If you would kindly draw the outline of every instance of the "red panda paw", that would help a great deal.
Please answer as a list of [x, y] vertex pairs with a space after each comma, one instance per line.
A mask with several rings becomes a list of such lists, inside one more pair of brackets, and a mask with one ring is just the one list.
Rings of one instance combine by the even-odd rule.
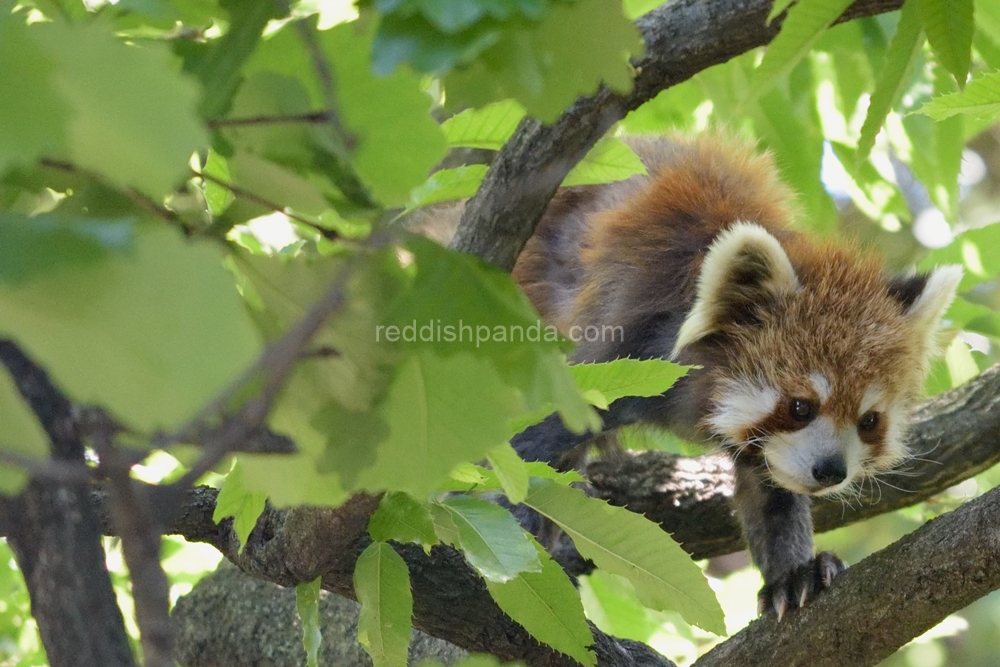
[[819, 592], [831, 586], [833, 578], [845, 570], [846, 566], [837, 556], [830, 552], [825, 551], [817, 554], [814, 558], [774, 581], [765, 585], [758, 594], [758, 611], [760, 615], [773, 610], [777, 615], [779, 622], [789, 609], [802, 607]]

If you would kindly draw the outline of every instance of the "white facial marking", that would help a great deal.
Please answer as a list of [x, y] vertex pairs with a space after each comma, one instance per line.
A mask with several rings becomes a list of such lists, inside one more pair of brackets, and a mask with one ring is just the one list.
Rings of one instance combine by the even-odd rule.
[[904, 426], [907, 422], [907, 412], [899, 406], [891, 406], [883, 412], [882, 417], [886, 422], [886, 429], [884, 439], [884, 452], [873, 463], [873, 467], [877, 470], [886, 470], [896, 465], [907, 457], [907, 450], [904, 430]]
[[716, 395], [714, 408], [708, 421], [715, 433], [734, 442], [740, 440], [747, 429], [762, 420], [774, 411], [781, 394], [774, 388], [762, 382], [728, 380], [721, 383]]
[[808, 377], [813, 388], [819, 397], [821, 402], [828, 400], [832, 392], [831, 384], [830, 383], [826, 376], [818, 372], [814, 372]]
[[879, 402], [884, 399], [884, 391], [879, 385], [875, 384], [868, 387], [863, 396], [860, 405], [859, 418], [870, 410]]
[[[842, 490], [849, 485], [860, 472], [864, 449], [855, 429], [850, 427], [837, 429], [830, 417], [819, 417], [799, 431], [780, 433], [771, 437], [763, 449], [768, 468], [775, 482], [793, 492], [820, 496], [832, 494]], [[848, 476], [840, 483], [829, 487], [822, 487], [813, 476], [813, 468], [820, 462], [832, 456], [843, 456]]]

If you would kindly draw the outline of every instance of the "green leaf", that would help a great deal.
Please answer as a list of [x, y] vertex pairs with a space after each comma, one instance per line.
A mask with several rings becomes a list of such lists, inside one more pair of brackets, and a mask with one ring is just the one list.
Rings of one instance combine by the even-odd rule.
[[233, 527], [239, 539], [241, 552], [246, 545], [250, 534], [255, 526], [266, 505], [266, 494], [247, 490], [243, 484], [243, 472], [240, 462], [236, 461], [225, 479], [217, 497], [215, 509], [213, 513], [213, 522], [218, 523], [229, 516], [234, 518]]
[[210, 212], [214, 216], [219, 216], [231, 205], [235, 197], [230, 189], [219, 185], [216, 181], [224, 183], [231, 183], [231, 178], [226, 160], [214, 150], [210, 150], [202, 168], [202, 173], [216, 180], [203, 180], [202, 185], [202, 190]]
[[901, 94], [904, 88], [923, 45], [922, 30], [916, 4], [908, 1], [903, 7], [896, 32], [890, 44], [883, 69], [870, 99], [868, 111], [861, 130], [856, 157], [858, 163], [867, 159], [875, 142], [876, 136], [884, 123], [893, 105]]
[[626, 577], [633, 583], [644, 605], [655, 609], [678, 611], [689, 623], [723, 636], [726, 631], [721, 607], [700, 570], [683, 550], [657, 525], [642, 516], [595, 498], [589, 498], [580, 491], [546, 480], [534, 479], [531, 484], [526, 504], [556, 523], [572, 538], [581, 555], [594, 561], [598, 568]]
[[921, 20], [931, 46], [942, 65], [951, 72], [960, 87], [964, 87], [969, 72], [974, 26], [974, 0], [917, 0]]
[[389, 492], [384, 495], [369, 522], [368, 530], [373, 539], [380, 542], [392, 540], [403, 543], [410, 542], [419, 544], [428, 549], [439, 541], [435, 533], [432, 516], [427, 506], [408, 494], [397, 492]]
[[[101, 405], [133, 428], [148, 430], [176, 426], [232, 382], [256, 357], [259, 343], [215, 243], [186, 241], [174, 230], [160, 225], [136, 227], [133, 251], [93, 254], [92, 261], [64, 263], [68, 246], [24, 245], [32, 248], [31, 262], [52, 268], [21, 283], [0, 285], [0, 335], [16, 338], [76, 401]], [[84, 239], [80, 253], [93, 253], [95, 246]]]
[[131, 219], [107, 220], [50, 214], [42, 214], [30, 217], [12, 213], [0, 213], [0, 283], [21, 284], [54, 271], [92, 264], [115, 254], [124, 254], [133, 250], [135, 221]]
[[408, 570], [404, 561], [388, 544], [381, 542], [372, 542], [359, 557], [355, 566], [354, 577], [355, 594], [361, 607], [358, 623], [358, 640], [372, 659], [375, 667], [406, 667], [411, 634], [413, 602]]
[[525, 463], [517, 454], [508, 442], [493, 449], [486, 455], [492, 469], [496, 474], [508, 499], [514, 504], [522, 503], [527, 493], [529, 480], [528, 469]]
[[918, 265], [921, 270], [928, 271], [937, 265], [950, 264], [962, 264], [964, 269], [964, 275], [958, 289], [960, 293], [965, 292], [980, 283], [994, 278], [1000, 275], [1000, 254], [995, 250], [1000, 242], [1000, 224], [995, 223], [962, 233], [949, 246], [929, 252]]
[[990, 121], [1000, 119], [1000, 71], [983, 75], [969, 82], [964, 91], [943, 95], [935, 98], [918, 109], [917, 113], [925, 114], [936, 120], [942, 120], [957, 114], [965, 114], [977, 119]]
[[[233, 184], [277, 206], [289, 207], [298, 212], [310, 215], [319, 215], [331, 206], [320, 186], [315, 182], [304, 177], [292, 170], [248, 152], [238, 151], [228, 159]], [[263, 209], [269, 213], [274, 210]]]
[[463, 461], [479, 460], [491, 449], [507, 439], [506, 423], [524, 408], [517, 391], [504, 385], [496, 372], [485, 362], [465, 353], [442, 359], [427, 351], [410, 357], [400, 368], [382, 408], [390, 430], [389, 438], [379, 446], [375, 464], [360, 473], [357, 486], [374, 492], [385, 489], [406, 491], [417, 497], [423, 497], [432, 491], [456, 464]]
[[32, 163], [47, 153], [56, 154], [64, 146], [68, 109], [55, 88], [56, 64], [50, 54], [31, 39], [31, 28], [26, 25], [23, 13], [14, 13], [0, 9], [0, 70], [3, 74], [3, 93], [0, 97], [0, 176], [12, 165]]
[[601, 363], [575, 364], [570, 367], [570, 371], [582, 391], [599, 390], [609, 403], [625, 396], [655, 396], [661, 394], [671, 387], [677, 379], [684, 376], [690, 368], [672, 362], [656, 359], [642, 360], [625, 358], [609, 362]]
[[635, 175], [646, 175], [646, 169], [639, 158], [628, 145], [614, 137], [605, 137], [599, 141], [575, 167], [567, 175], [562, 184], [563, 187], [594, 184], [600, 184], [623, 180]]
[[541, 572], [521, 572], [507, 582], [485, 581], [490, 594], [504, 612], [521, 625], [534, 637], [560, 652], [589, 667], [596, 666], [596, 656], [589, 648], [593, 643], [593, 637], [585, 617], [579, 594], [569, 578], [558, 564], [532, 539], [541, 563]]
[[513, 133], [525, 114], [525, 108], [515, 100], [504, 100], [476, 109], [468, 109], [446, 120], [441, 126], [450, 147], [465, 147], [495, 150], [499, 150]]
[[762, 61], [754, 74], [753, 90], [755, 95], [763, 94], [779, 80], [787, 75], [809, 51], [815, 43], [852, 2], [854, 0], [799, 0], [788, 12], [778, 35], [769, 45]]
[[579, 0], [573, 3], [555, 3], [545, 18], [536, 24], [525, 24], [505, 29], [494, 44], [464, 68], [453, 71], [444, 77], [449, 105], [478, 107], [511, 97], [523, 104], [529, 114], [544, 122], [550, 122], [578, 96], [594, 93], [601, 82], [620, 92], [631, 90], [632, 79], [628, 56], [641, 54], [643, 46], [636, 27], [624, 17], [620, 4], [601, 0]]
[[458, 534], [460, 546], [468, 561], [487, 581], [508, 582], [522, 572], [541, 572], [541, 566], [538, 555], [527, 534], [508, 511], [490, 502], [466, 496], [452, 496], [441, 502], [440, 506], [448, 512]]
[[141, 48], [129, 46], [117, 38], [107, 24], [97, 21], [70, 27], [59, 23], [46, 23], [33, 25], [30, 33], [56, 65], [52, 78], [54, 86], [68, 108], [69, 119], [65, 129], [67, 156], [75, 165], [96, 171], [118, 184], [133, 186], [157, 198], [170, 193], [189, 173], [188, 161], [193, 152], [205, 147], [209, 142], [195, 110], [200, 93], [197, 82], [179, 72], [166, 45], [148, 42]]
[[774, 0], [773, 6], [769, 12], [766, 22], [769, 25], [773, 20], [787, 9], [795, 0]]
[[382, 78], [372, 73], [370, 59], [373, 24], [368, 30], [360, 31], [356, 23], [346, 23], [319, 34], [324, 52], [336, 75], [338, 101], [343, 121], [356, 143], [352, 157], [353, 166], [378, 200], [387, 205], [405, 204], [411, 189], [424, 181], [427, 174], [445, 153], [445, 139], [437, 123], [430, 116], [431, 98], [423, 92], [420, 78], [412, 73], [400, 70]]
[[957, 387], [979, 374], [979, 368], [974, 359], [969, 344], [957, 337], [955, 337], [945, 352], [945, 362], [951, 379], [952, 387]]
[[[0, 424], [4, 425], [0, 433], [0, 450], [17, 455], [41, 459], [48, 456], [48, 439], [36, 417], [25, 402], [5, 367], [0, 364]], [[13, 495], [19, 493], [29, 479], [23, 470], [4, 461], [0, 461], [0, 495]]]
[[440, 202], [465, 199], [474, 195], [478, 189], [488, 169], [487, 165], [475, 164], [440, 170], [431, 175], [423, 184], [413, 190], [410, 195], [410, 200], [407, 206], [408, 211]]
[[322, 636], [320, 624], [319, 603], [322, 578], [318, 577], [311, 582], [296, 585], [296, 609], [301, 622], [303, 635], [302, 639], [303, 647], [307, 657], [307, 667], [318, 667], [318, 655], [322, 640]]

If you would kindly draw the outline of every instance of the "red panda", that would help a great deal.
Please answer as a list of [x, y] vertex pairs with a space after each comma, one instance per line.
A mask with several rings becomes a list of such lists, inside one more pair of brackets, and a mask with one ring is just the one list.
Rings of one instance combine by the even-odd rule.
[[[601, 362], [623, 357], [668, 359], [699, 366], [658, 398], [621, 398], [602, 413], [605, 430], [636, 422], [661, 425], [688, 439], [718, 443], [733, 457], [736, 471], [734, 502], [752, 558], [766, 582], [758, 597], [761, 613], [800, 607], [846, 567], [831, 553], [814, 554], [809, 497], [840, 493], [906, 458], [905, 434], [910, 407], [919, 394], [935, 347], [939, 320], [951, 302], [961, 278], [960, 266], [942, 266], [925, 275], [887, 276], [878, 258], [853, 246], [809, 239], [789, 227], [793, 214], [791, 192], [780, 182], [773, 160], [745, 144], [709, 136], [690, 141], [631, 140], [649, 174], [606, 185], [568, 188], [557, 193], [516, 263], [514, 277], [546, 321], [563, 331], [617, 331], [621, 334], [577, 339], [574, 362]], [[522, 458], [554, 462], [588, 437], [571, 434], [554, 415], [512, 440]]]

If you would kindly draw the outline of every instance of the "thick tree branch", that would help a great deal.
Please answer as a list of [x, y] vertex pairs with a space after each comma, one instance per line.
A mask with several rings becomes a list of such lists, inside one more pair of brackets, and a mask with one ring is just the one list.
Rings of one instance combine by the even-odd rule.
[[805, 608], [785, 617], [779, 624], [772, 615], [758, 620], [696, 661], [695, 667], [771, 667], [775, 665], [808, 665], [812, 667], [866, 667], [877, 663], [948, 616], [1000, 586], [1000, 489], [996, 489], [934, 520], [838, 576], [834, 586]]
[[[594, 96], [579, 98], [551, 127], [526, 118], [496, 158], [476, 196], [466, 206], [451, 247], [468, 252], [509, 271], [559, 184], [569, 171], [613, 124], [660, 92], [687, 79], [709, 67], [768, 43], [779, 32], [780, 18], [768, 25], [765, 21], [773, 0], [674, 0], [641, 17], [636, 23], [645, 39], [645, 55], [634, 62], [636, 74], [632, 92], [623, 96], [603, 86]], [[839, 20], [878, 14], [900, 8], [903, 0], [858, 0]]]
[[[36, 620], [49, 663], [55, 667], [126, 667], [134, 664], [123, 620], [106, 567], [99, 523], [90, 500], [87, 486], [79, 480], [33, 479], [18, 497], [0, 497], [0, 521], [28, 588], [33, 616]], [[0, 361], [10, 376], [48, 435], [53, 459], [63, 465], [84, 466], [84, 450], [72, 406], [44, 372], [12, 341], [0, 339]]]

